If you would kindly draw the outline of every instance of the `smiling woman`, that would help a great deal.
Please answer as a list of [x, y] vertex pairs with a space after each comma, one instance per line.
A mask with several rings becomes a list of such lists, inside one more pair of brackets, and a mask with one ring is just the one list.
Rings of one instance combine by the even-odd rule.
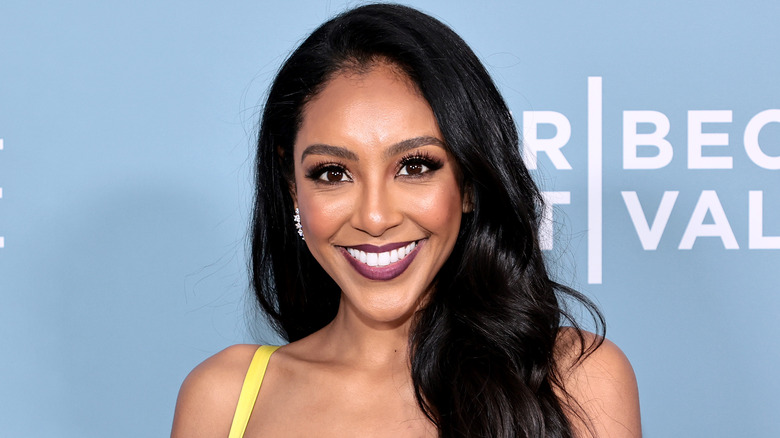
[[[272, 85], [263, 115], [258, 146], [252, 273], [258, 302], [290, 343], [278, 349], [251, 345], [232, 346], [200, 364], [188, 377], [181, 388], [172, 434], [177, 437], [228, 436], [549, 437], [600, 436], [631, 437], [640, 435], [636, 384], [630, 365], [617, 347], [604, 339], [601, 314], [584, 296], [548, 278], [538, 240], [540, 195], [520, 158], [518, 136], [509, 111], [481, 63], [461, 39], [442, 23], [413, 9], [395, 5], [368, 5], [346, 12], [315, 30], [284, 64]], [[595, 335], [582, 331], [560, 304], [562, 298], [577, 300], [589, 310], [602, 333]]]
[[463, 205], [457, 174], [457, 164], [448, 152], [431, 108], [408, 78], [386, 61], [379, 59], [363, 73], [344, 72], [336, 75], [306, 106], [294, 146], [295, 168], [293, 195], [300, 210], [303, 232], [312, 255], [341, 289], [341, 307], [355, 311], [369, 319], [395, 324], [409, 319], [431, 287], [435, 276], [451, 253], [458, 235]]

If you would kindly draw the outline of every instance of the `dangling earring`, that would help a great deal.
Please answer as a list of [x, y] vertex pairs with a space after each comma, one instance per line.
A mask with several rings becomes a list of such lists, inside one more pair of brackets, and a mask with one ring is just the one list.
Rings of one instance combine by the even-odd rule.
[[294, 223], [298, 233], [302, 240], [305, 240], [303, 232], [302, 227], [299, 209], [296, 206], [295, 211], [295, 213], [293, 219], [294, 219]]

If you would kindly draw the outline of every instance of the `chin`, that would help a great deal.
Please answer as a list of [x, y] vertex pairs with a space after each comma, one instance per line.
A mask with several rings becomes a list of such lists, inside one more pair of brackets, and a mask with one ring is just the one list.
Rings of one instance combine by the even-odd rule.
[[[395, 326], [402, 325], [408, 321], [419, 307], [419, 300], [408, 297], [394, 297], [387, 299], [376, 297], [372, 300], [368, 300], [358, 303], [353, 303], [349, 305], [359, 316], [365, 322], [372, 325], [375, 324]], [[342, 296], [342, 300], [349, 300], [348, 297]]]

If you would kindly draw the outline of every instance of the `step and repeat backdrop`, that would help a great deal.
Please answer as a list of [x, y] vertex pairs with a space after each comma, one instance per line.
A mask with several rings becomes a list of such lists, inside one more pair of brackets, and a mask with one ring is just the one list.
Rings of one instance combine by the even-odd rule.
[[[232, 343], [276, 341], [253, 309], [246, 274], [246, 231], [252, 193], [253, 140], [264, 94], [282, 59], [307, 33], [328, 18], [359, 1], [248, 2], [26, 2], [10, 0], [0, 4], [0, 347], [0, 436], [167, 436], [179, 385], [193, 365]], [[607, 333], [631, 358], [639, 382], [644, 431], [646, 437], [780, 437], [780, 397], [780, 99], [780, 3], [772, 1], [724, 2], [689, 1], [573, 2], [500, 1], [483, 3], [428, 0], [409, 3], [449, 23], [483, 59], [512, 109], [525, 142], [523, 154], [548, 199], [543, 243], [557, 279], [582, 291], [599, 304], [607, 318]]]

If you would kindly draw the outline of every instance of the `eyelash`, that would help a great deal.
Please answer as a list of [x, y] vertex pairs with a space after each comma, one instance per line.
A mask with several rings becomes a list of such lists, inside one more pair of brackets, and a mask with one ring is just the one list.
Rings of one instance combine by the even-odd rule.
[[[425, 151], [417, 151], [401, 158], [395, 175], [407, 178], [420, 178], [443, 167], [443, 163], [440, 159], [435, 158]], [[333, 172], [341, 174], [350, 179], [352, 179], [344, 164], [336, 162], [323, 162], [314, 165], [305, 174], [306, 178], [318, 183], [330, 185], [338, 184], [347, 181], [333, 181], [323, 180], [323, 175], [327, 172]], [[398, 174], [409, 165], [421, 165], [428, 169], [416, 174], [409, 174], [407, 168], [407, 175]]]
[[425, 166], [428, 170], [421, 173], [412, 175], [408, 174], [402, 176], [411, 177], [420, 177], [440, 169], [443, 165], [442, 161], [432, 156], [427, 151], [417, 151], [403, 157], [400, 161], [399, 170], [398, 168], [397, 174], [407, 166], [416, 164]]
[[318, 183], [333, 185], [343, 181], [332, 181], [322, 180], [322, 176], [327, 172], [331, 171], [340, 173], [350, 178], [349, 174], [346, 170], [346, 166], [340, 163], [330, 162], [322, 162], [324, 163], [319, 163], [310, 168], [305, 174], [306, 178], [314, 181]]

